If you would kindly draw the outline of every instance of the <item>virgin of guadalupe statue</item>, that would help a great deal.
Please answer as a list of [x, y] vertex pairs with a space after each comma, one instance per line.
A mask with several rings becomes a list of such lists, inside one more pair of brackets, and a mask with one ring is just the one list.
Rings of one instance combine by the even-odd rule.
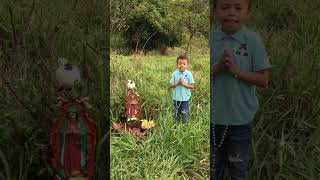
[[58, 117], [53, 120], [52, 125], [52, 131], [50, 137], [50, 142], [52, 149], [53, 156], [52, 161], [52, 166], [56, 173], [56, 178], [69, 180], [70, 179], [82, 179], [89, 180], [93, 177], [95, 169], [94, 156], [95, 158], [96, 134], [96, 127], [92, 119], [89, 117], [86, 105], [83, 101], [78, 100], [74, 101], [63, 101], [59, 103], [59, 107], [58, 109], [59, 113]]
[[138, 93], [134, 90], [136, 89], [128, 89], [128, 92], [126, 101], [125, 106], [126, 110], [127, 124], [129, 127], [136, 127], [140, 126], [140, 119], [139, 121], [140, 116], [141, 106]]

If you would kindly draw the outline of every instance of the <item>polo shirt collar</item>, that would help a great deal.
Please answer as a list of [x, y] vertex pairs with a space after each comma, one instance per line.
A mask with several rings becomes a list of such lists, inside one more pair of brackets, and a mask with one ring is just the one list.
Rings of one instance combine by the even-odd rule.
[[186, 74], [187, 70], [186, 70], [182, 72], [178, 71], [180, 70], [178, 68], [177, 71], [179, 74]]
[[230, 35], [225, 34], [222, 30], [221, 26], [220, 25], [217, 29], [217, 30], [213, 38], [215, 40], [222, 40], [226, 38], [230, 37], [234, 39], [235, 39], [241, 43], [245, 42], [244, 34], [246, 30], [246, 27], [244, 26], [241, 27], [239, 31], [234, 34]]

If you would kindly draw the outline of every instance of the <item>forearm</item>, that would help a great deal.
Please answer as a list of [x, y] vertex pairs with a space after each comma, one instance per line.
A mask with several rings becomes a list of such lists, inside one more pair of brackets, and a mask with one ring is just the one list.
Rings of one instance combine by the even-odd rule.
[[169, 86], [171, 88], [176, 88], [177, 84], [175, 83], [170, 83]]
[[237, 76], [236, 78], [243, 81], [248, 83], [254, 85], [265, 88], [269, 87], [268, 86], [268, 72], [266, 71], [257, 72], [253, 72], [241, 71], [240, 70], [233, 76]]
[[187, 88], [192, 89], [194, 88], [194, 84], [190, 84], [184, 83], [183, 86]]

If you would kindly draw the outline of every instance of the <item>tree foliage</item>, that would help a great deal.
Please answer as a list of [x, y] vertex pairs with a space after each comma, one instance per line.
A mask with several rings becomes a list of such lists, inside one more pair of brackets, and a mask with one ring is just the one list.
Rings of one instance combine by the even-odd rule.
[[179, 21], [180, 27], [184, 28], [186, 33], [188, 37], [187, 44], [187, 51], [189, 51], [191, 43], [191, 41], [195, 36], [199, 36], [204, 35], [202, 36], [208, 37], [209, 28], [210, 24], [209, 17], [209, 6], [208, 8], [209, 3], [208, 0], [181, 0], [179, 1], [175, 1], [174, 9], [176, 9], [178, 16], [176, 16], [178, 23]]
[[116, 0], [112, 6], [112, 32], [114, 36], [120, 36], [122, 39], [122, 48], [128, 49], [132, 52], [143, 51], [147, 51], [155, 49], [159, 50], [164, 54], [167, 47], [176, 47], [182, 45], [182, 44], [187, 33], [188, 43], [195, 35], [206, 34], [209, 26], [208, 13], [208, 4], [207, 0], [194, 1], [164, 0], [136, 0], [129, 3], [125, 0]]

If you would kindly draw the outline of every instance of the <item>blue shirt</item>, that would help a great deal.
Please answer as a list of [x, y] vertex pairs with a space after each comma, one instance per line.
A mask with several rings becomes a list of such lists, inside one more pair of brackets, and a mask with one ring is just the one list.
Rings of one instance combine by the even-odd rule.
[[[256, 96], [256, 86], [235, 78], [228, 73], [223, 73], [214, 78], [210, 82], [210, 100], [211, 98], [210, 106], [211, 122], [215, 124], [230, 125], [239, 125], [248, 123], [253, 120], [255, 114], [259, 106], [258, 100]], [[255, 32], [251, 31], [244, 26], [239, 31], [232, 35], [226, 35], [219, 27], [211, 33], [210, 54], [210, 65], [218, 64], [225, 48], [232, 55], [236, 66], [242, 71], [248, 71], [253, 72], [271, 68], [266, 51], [261, 39]]]
[[[173, 98], [173, 100], [180, 101], [189, 101], [191, 94], [190, 89], [185, 87], [181, 85], [179, 85], [175, 87], [177, 88], [172, 88]], [[185, 83], [190, 84], [191, 84], [195, 83], [191, 72], [187, 70], [183, 72], [180, 72], [179, 70], [175, 70], [172, 75], [169, 83], [177, 83], [181, 77], [183, 79]]]

